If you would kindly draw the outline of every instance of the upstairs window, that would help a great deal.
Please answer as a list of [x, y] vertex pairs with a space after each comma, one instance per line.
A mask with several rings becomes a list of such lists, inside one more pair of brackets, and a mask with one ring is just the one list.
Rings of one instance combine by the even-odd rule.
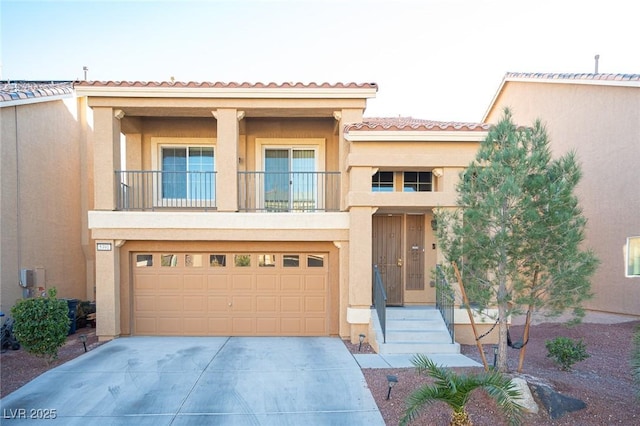
[[214, 148], [198, 146], [181, 146], [179, 147], [163, 147], [161, 151], [162, 183], [162, 199], [201, 200], [215, 200], [214, 169]]
[[404, 172], [403, 181], [403, 192], [429, 192], [433, 190], [433, 183], [432, 172], [410, 172], [406, 171], [408, 172]]
[[626, 256], [625, 262], [626, 270], [626, 277], [640, 277], [640, 236], [635, 237], [631, 237], [627, 239]]
[[378, 171], [373, 175], [372, 180], [372, 192], [394, 192], [394, 172], [384, 172]]

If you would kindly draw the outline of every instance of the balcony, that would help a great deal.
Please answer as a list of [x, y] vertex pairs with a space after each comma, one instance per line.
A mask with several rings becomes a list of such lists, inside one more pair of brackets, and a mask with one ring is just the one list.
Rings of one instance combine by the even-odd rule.
[[116, 210], [140, 210], [145, 211], [163, 209], [189, 209], [216, 210], [216, 199], [215, 195], [216, 183], [216, 172], [182, 171], [178, 172], [156, 171], [116, 171]]
[[320, 212], [340, 211], [340, 172], [238, 172], [238, 206], [240, 211], [275, 212]]
[[[323, 212], [340, 211], [340, 172], [238, 172], [238, 210], [245, 212]], [[185, 209], [192, 209], [208, 211], [217, 209], [216, 200], [216, 172], [200, 172], [134, 171], [116, 171], [116, 211], [154, 211], [164, 209], [180, 210]]]

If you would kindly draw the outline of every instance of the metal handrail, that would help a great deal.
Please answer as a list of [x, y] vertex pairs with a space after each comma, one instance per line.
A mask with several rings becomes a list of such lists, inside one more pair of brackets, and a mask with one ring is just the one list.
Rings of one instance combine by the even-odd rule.
[[116, 210], [155, 210], [165, 208], [194, 208], [208, 210], [216, 210], [216, 172], [182, 171], [135, 170], [137, 171], [115, 171], [116, 199]]
[[329, 211], [340, 211], [340, 172], [276, 172], [254, 171], [239, 171], [238, 176], [238, 205], [240, 211], [292, 212]]
[[454, 320], [454, 305], [455, 299], [454, 292], [447, 280], [441, 265], [437, 264], [436, 267], [436, 306], [443, 318], [451, 338], [451, 342], [455, 343]]
[[377, 265], [373, 265], [373, 281], [374, 304], [382, 330], [383, 336], [383, 343], [386, 343], [386, 304], [387, 298], [382, 279]]

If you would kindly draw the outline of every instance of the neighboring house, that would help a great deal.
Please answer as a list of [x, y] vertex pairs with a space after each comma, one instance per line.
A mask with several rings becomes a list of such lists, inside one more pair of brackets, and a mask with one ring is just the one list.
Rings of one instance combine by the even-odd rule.
[[593, 299], [584, 305], [589, 310], [636, 316], [640, 315], [640, 178], [638, 174], [640, 167], [640, 74], [561, 74], [507, 73], [504, 78], [484, 118], [485, 122], [495, 123], [499, 120], [505, 106], [511, 109], [515, 122], [521, 125], [531, 125], [537, 118], [546, 124], [553, 155], [558, 156], [575, 150], [584, 175], [576, 191], [587, 220], [585, 246], [594, 250], [601, 263], [592, 281]]
[[46, 288], [57, 287], [59, 297], [94, 300], [92, 261], [95, 249], [89, 244], [86, 220], [90, 182], [87, 178], [86, 168], [87, 144], [86, 109], [81, 99], [75, 98], [72, 82], [0, 82], [0, 143], [1, 147], [0, 192], [0, 310], [9, 316], [12, 306], [23, 297], [41, 294]]
[[436, 301], [430, 273], [439, 258], [432, 223], [432, 208], [455, 206], [457, 174], [474, 158], [479, 142], [487, 136], [488, 125], [461, 123], [440, 123], [407, 118], [363, 119], [367, 100], [376, 96], [376, 84], [271, 84], [78, 82], [74, 89], [93, 111], [94, 204], [88, 214], [88, 227], [95, 242], [95, 262], [98, 335], [104, 340], [123, 335], [200, 335], [301, 336], [338, 335], [356, 342], [362, 332], [372, 341], [372, 263], [380, 265], [390, 304], [432, 306]]

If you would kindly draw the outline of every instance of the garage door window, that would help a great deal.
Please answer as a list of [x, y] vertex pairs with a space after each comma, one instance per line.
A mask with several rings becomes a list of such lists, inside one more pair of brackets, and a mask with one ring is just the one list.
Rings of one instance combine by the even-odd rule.
[[276, 255], [260, 254], [258, 257], [258, 263], [259, 267], [275, 267], [276, 265]]
[[186, 254], [185, 257], [185, 266], [188, 267], [202, 267], [203, 265], [203, 256], [200, 254]]
[[308, 255], [307, 258], [307, 267], [324, 267], [324, 255]]
[[153, 255], [149, 254], [139, 254], [137, 255], [136, 256], [136, 267], [152, 267], [153, 265]]
[[234, 263], [236, 267], [250, 267], [251, 265], [251, 255], [247, 254], [236, 254], [234, 257]]
[[178, 256], [174, 254], [162, 254], [161, 257], [161, 266], [164, 267], [176, 267], [178, 263]]
[[300, 257], [299, 255], [295, 255], [285, 254], [287, 255], [283, 255], [283, 267], [296, 267], [296, 268], [300, 266]]
[[222, 254], [212, 254], [214, 255], [210, 255], [210, 259], [209, 262], [211, 267], [225, 267], [226, 265], [226, 255]]

